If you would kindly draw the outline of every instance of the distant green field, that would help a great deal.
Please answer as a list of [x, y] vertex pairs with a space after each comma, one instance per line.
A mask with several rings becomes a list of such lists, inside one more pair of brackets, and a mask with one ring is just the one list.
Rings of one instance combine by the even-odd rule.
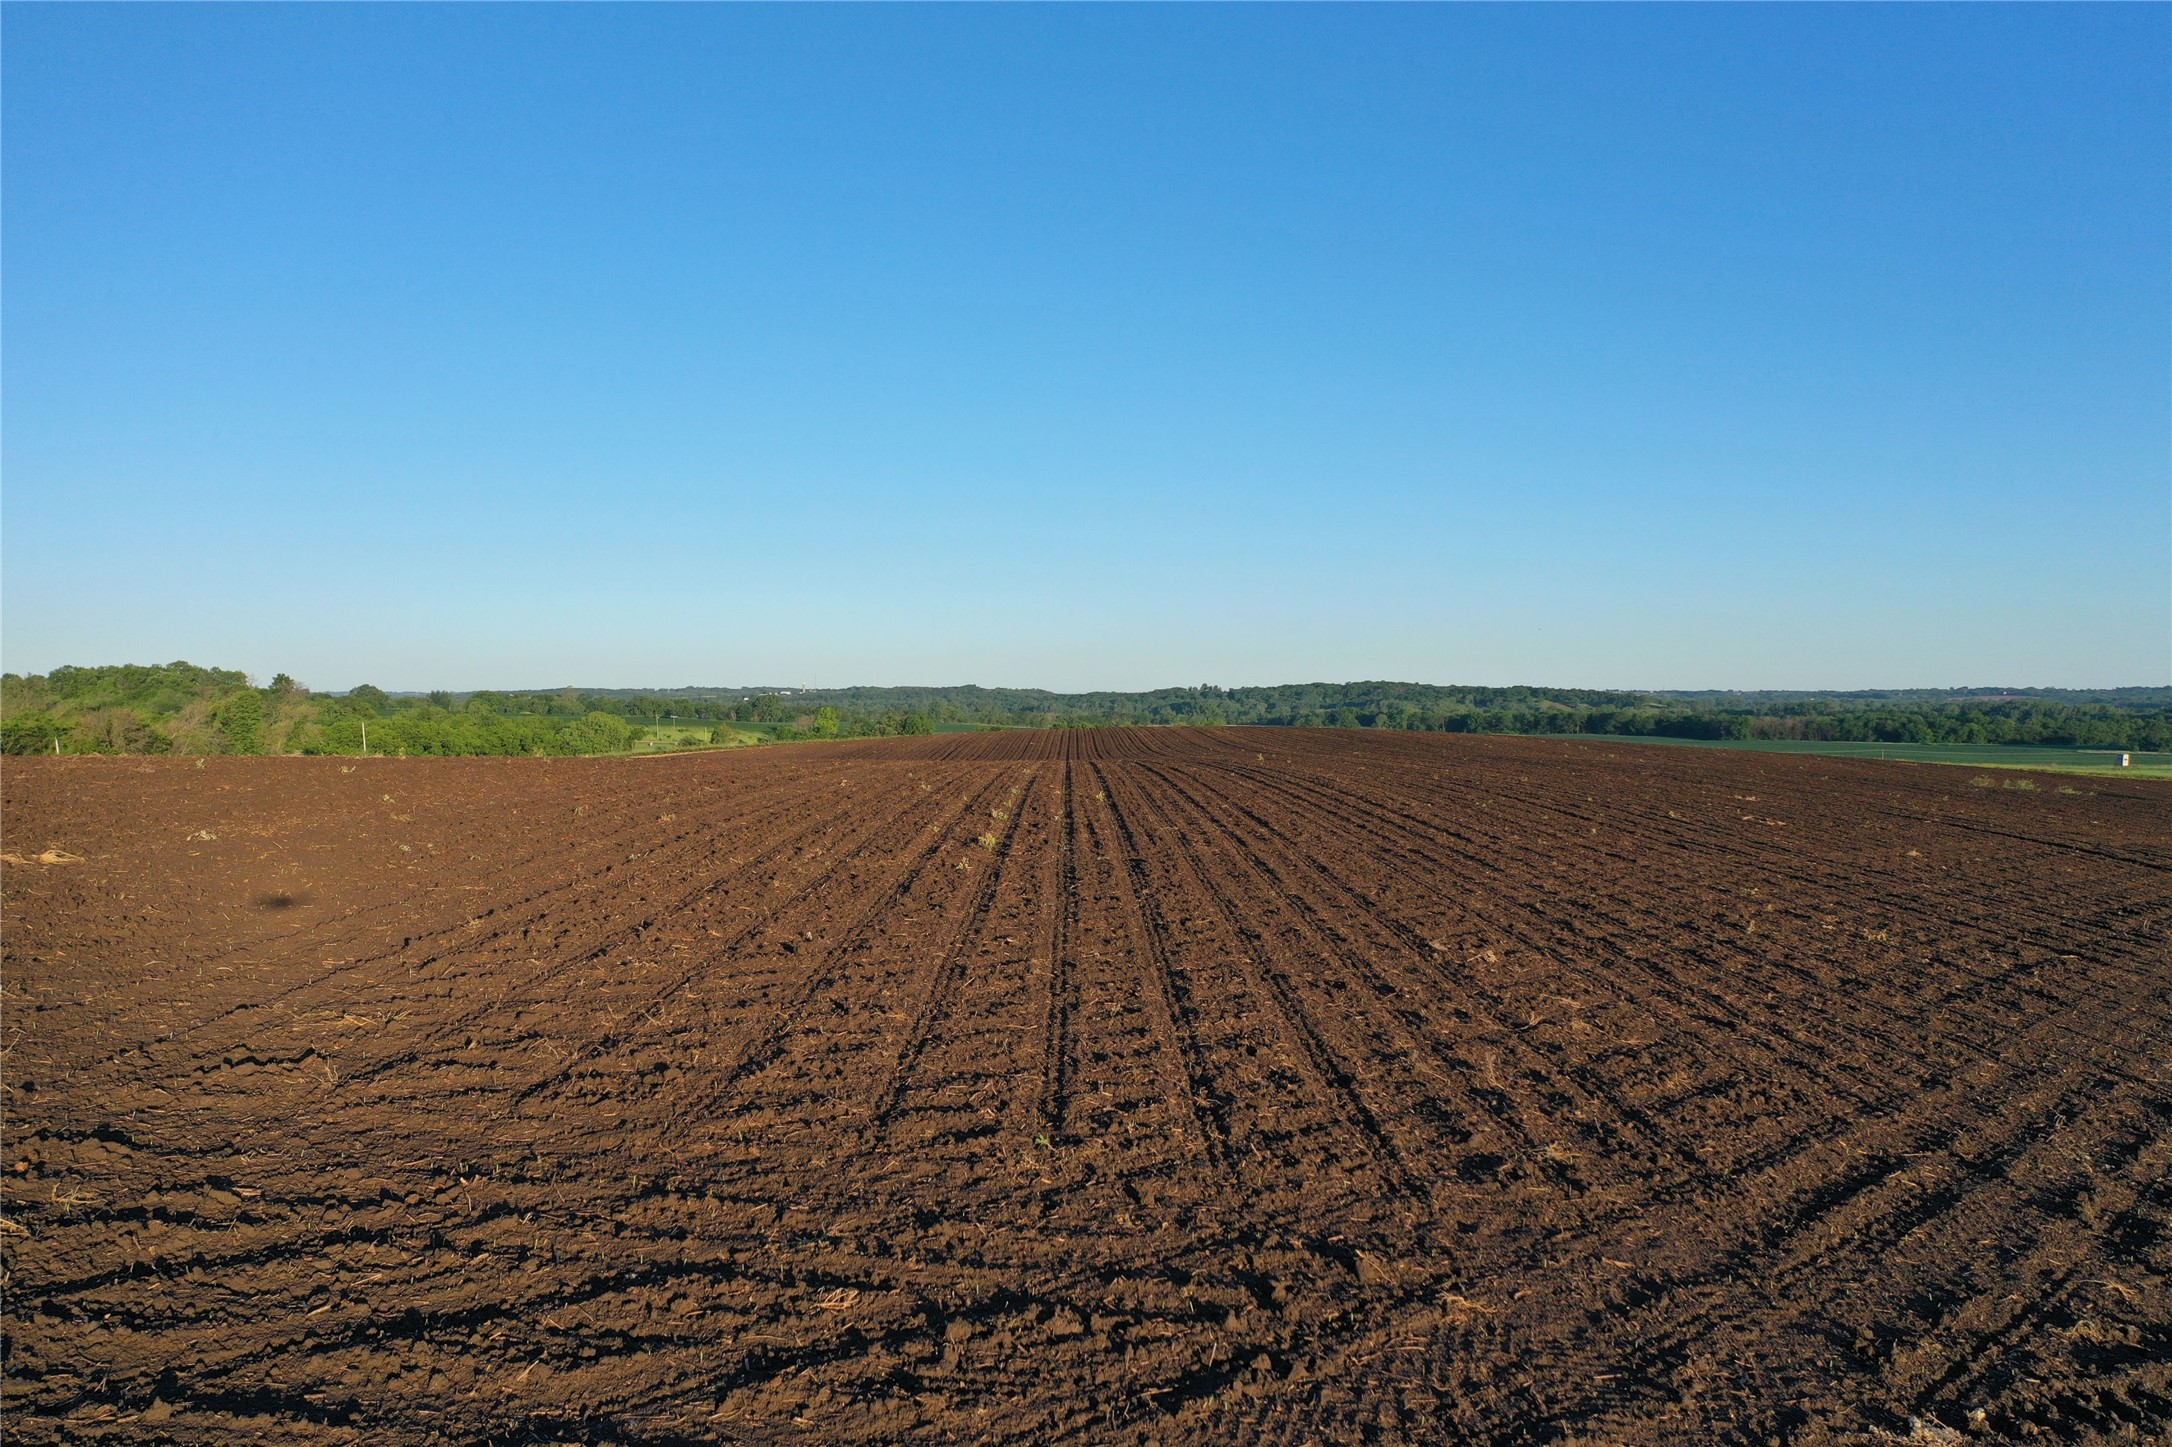
[[2172, 777], [2172, 753], [2128, 751], [2129, 766], [2119, 766], [2120, 751], [2028, 745], [1972, 744], [1942, 744], [1926, 745], [1778, 740], [1693, 740], [1645, 736], [1567, 735], [1587, 743], [1651, 744], [1677, 747], [1716, 748], [1951, 765], [2161, 778]]
[[[668, 721], [642, 724], [648, 734], [630, 751], [636, 754], [683, 751], [688, 749], [712, 747], [711, 732], [713, 725], [705, 721]], [[737, 737], [714, 747], [732, 747], [765, 741], [776, 725], [733, 722], [726, 725]]]
[[[635, 755], [685, 751], [693, 749], [737, 747], [775, 742], [779, 731], [789, 726], [785, 723], [728, 721], [722, 724], [733, 736], [727, 741], [711, 745], [710, 738], [711, 724], [707, 722], [673, 721], [641, 721], [648, 734], [631, 752]], [[934, 726], [937, 733], [977, 732], [997, 726], [966, 723], [939, 723]], [[796, 742], [833, 742], [837, 740], [803, 740]]]

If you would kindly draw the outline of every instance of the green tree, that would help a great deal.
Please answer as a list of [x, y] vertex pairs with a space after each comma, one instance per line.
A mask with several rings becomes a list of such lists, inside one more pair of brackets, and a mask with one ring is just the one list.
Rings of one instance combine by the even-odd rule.
[[350, 704], [360, 705], [375, 713], [382, 714], [389, 710], [391, 700], [383, 690], [371, 685], [363, 684], [354, 687], [347, 692], [346, 697]]
[[124, 707], [94, 711], [84, 716], [74, 732], [72, 752], [93, 752], [107, 754], [141, 754], [163, 752], [170, 747], [170, 741], [146, 722], [136, 710]]
[[263, 732], [264, 714], [261, 696], [252, 689], [230, 695], [214, 709], [213, 722], [226, 752], [237, 754], [258, 754], [263, 752]]
[[560, 736], [570, 752], [589, 754], [619, 752], [631, 746], [636, 731], [617, 716], [599, 710], [589, 712], [583, 717], [565, 726]]
[[0, 750], [12, 756], [55, 752], [55, 743], [66, 731], [65, 727], [48, 714], [39, 713], [19, 715], [0, 724]]

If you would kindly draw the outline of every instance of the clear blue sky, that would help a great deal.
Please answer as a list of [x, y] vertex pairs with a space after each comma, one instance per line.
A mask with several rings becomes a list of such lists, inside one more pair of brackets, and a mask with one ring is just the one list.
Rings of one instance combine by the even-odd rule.
[[964, 682], [1078, 688], [1365, 678], [1648, 687], [2167, 683], [2172, 665], [2172, 7], [2154, 6], [1142, 7], [11, 6], [4, 10], [4, 664], [172, 660], [294, 673], [315, 687]]

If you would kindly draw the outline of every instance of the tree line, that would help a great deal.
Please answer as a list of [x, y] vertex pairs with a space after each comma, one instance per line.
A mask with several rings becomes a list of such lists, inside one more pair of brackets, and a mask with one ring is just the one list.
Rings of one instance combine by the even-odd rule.
[[1228, 688], [1211, 685], [1132, 692], [1059, 693], [973, 686], [912, 688], [451, 691], [399, 695], [365, 684], [338, 695], [315, 694], [284, 673], [261, 687], [240, 672], [181, 663], [57, 669], [46, 675], [0, 675], [0, 745], [6, 752], [240, 754], [576, 755], [625, 752], [671, 725], [670, 739], [716, 744], [925, 734], [949, 726], [1060, 727], [1242, 724], [1447, 732], [1916, 743], [2034, 744], [2155, 751], [2172, 749], [2172, 689], [2062, 690], [2035, 689], [1692, 693], [1428, 685], [1381, 681]]
[[47, 675], [0, 675], [0, 748], [10, 754], [56, 753], [225, 754], [578, 755], [624, 752], [639, 742], [645, 732], [615, 712], [595, 709], [533, 717], [453, 704], [447, 696], [395, 696], [367, 684], [336, 696], [316, 695], [283, 672], [261, 688], [241, 672], [177, 664], [56, 669]]
[[1231, 688], [1208, 685], [1137, 692], [1060, 693], [978, 687], [806, 689], [793, 694], [682, 690], [661, 694], [599, 692], [578, 695], [584, 704], [635, 718], [701, 717], [777, 719], [831, 710], [843, 721], [914, 716], [943, 723], [1015, 727], [1234, 724], [1516, 734], [1583, 734], [1725, 740], [1761, 739], [1887, 743], [2031, 744], [2158, 751], [2172, 748], [2172, 687], [2095, 690], [2008, 689], [1821, 692], [1676, 692], [1425, 685], [1376, 681]]

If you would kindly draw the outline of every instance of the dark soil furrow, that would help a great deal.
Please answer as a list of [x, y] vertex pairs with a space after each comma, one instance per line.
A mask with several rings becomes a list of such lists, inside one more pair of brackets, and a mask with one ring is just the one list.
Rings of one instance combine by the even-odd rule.
[[1229, 1147], [1226, 1108], [1211, 1080], [1196, 1029], [1189, 991], [1170, 961], [1168, 927], [1148, 878], [1139, 840], [1114, 799], [1107, 769], [1094, 765], [1095, 799], [1115, 832], [1105, 842], [1123, 851], [1124, 911], [1132, 942], [1153, 983], [1160, 1010], [1159, 1031], [1172, 1044], [1183, 1065], [1188, 1107], [1207, 1160], [1218, 1170], [1228, 1169]]
[[[777, 1057], [787, 1033], [796, 1026], [847, 957], [866, 942], [870, 929], [880, 923], [884, 910], [896, 908], [941, 852], [948, 832], [1002, 786], [1000, 776], [989, 779], [979, 790], [965, 797], [958, 807], [917, 832], [914, 842], [925, 839], [903, 869], [866, 894], [868, 901], [844, 929], [836, 945], [822, 951], [769, 1017], [738, 1049], [729, 1066], [710, 1072], [708, 1087], [685, 1103], [683, 1113], [690, 1119], [707, 1119], [736, 1086]], [[794, 893], [793, 903], [812, 895], [813, 885]]]
[[2141, 780], [1982, 779], [1963, 770], [1573, 741], [1319, 730], [1117, 729], [929, 736], [626, 761], [13, 760], [1, 781], [8, 837], [68, 849], [80, 863], [0, 865], [0, 1152], [7, 1434], [24, 1442], [699, 1442], [1200, 1444], [1689, 1442], [2152, 1441], [2172, 1435], [2172, 961], [2163, 949], [2172, 787]]
[[1023, 795], [1014, 802], [997, 846], [989, 851], [992, 857], [928, 982], [926, 992], [912, 1012], [909, 1026], [894, 1056], [868, 1101], [867, 1148], [880, 1150], [911, 1075], [920, 1064], [931, 1035], [945, 1025], [964, 964], [965, 953], [988, 918], [1002, 881], [1012, 846], [1034, 800], [1034, 782], [1030, 775]]

